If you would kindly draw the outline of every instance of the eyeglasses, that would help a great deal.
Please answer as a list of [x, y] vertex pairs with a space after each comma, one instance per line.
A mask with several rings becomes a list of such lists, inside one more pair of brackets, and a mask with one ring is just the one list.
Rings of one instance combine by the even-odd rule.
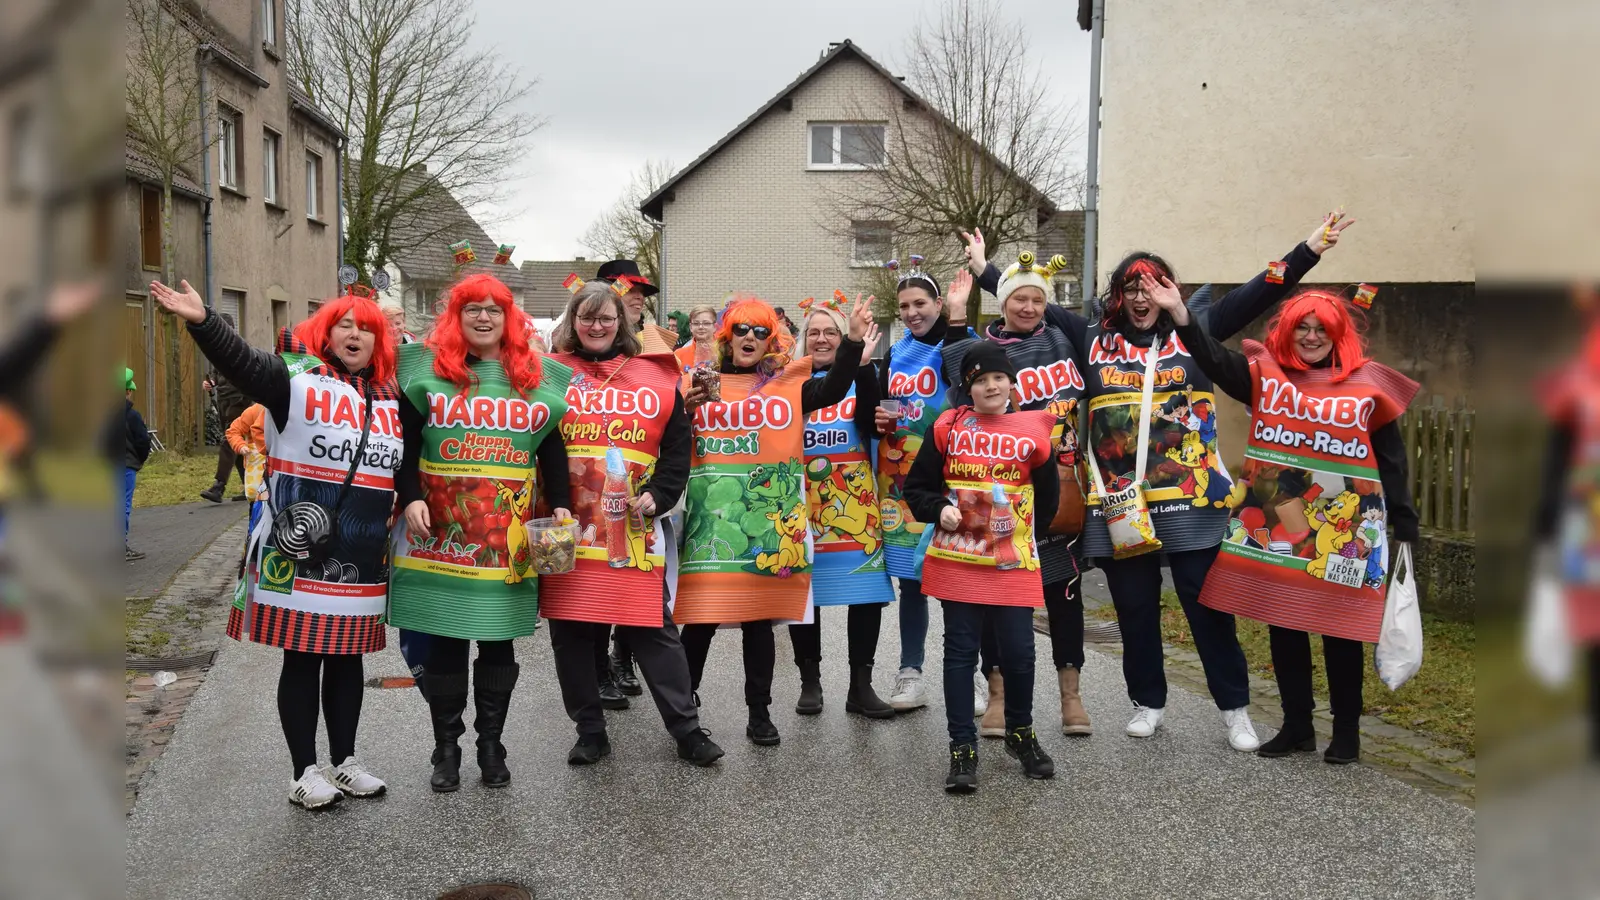
[[618, 321], [618, 316], [579, 316], [577, 320], [580, 324], [586, 327], [590, 327], [599, 326], [608, 328], [616, 325]]
[[754, 326], [744, 323], [739, 323], [731, 325], [731, 332], [734, 336], [741, 337], [752, 334], [759, 340], [765, 340], [771, 336], [772, 330], [764, 326]]
[[1301, 338], [1315, 335], [1318, 338], [1326, 338], [1327, 336], [1325, 328], [1319, 324], [1315, 326], [1308, 325], [1304, 323], [1299, 323], [1294, 330], [1294, 336]]
[[471, 319], [486, 317], [493, 319], [501, 318], [504, 314], [504, 310], [498, 305], [488, 306], [463, 306], [460, 313], [465, 317]]

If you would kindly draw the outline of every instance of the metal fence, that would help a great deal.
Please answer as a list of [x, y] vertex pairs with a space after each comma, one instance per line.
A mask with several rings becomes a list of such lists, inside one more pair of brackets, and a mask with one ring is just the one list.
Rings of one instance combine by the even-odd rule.
[[1475, 411], [1468, 407], [1464, 396], [1448, 404], [1443, 396], [1434, 395], [1425, 403], [1418, 400], [1398, 421], [1408, 455], [1408, 477], [1412, 498], [1422, 526], [1459, 532], [1473, 533], [1473, 466]]

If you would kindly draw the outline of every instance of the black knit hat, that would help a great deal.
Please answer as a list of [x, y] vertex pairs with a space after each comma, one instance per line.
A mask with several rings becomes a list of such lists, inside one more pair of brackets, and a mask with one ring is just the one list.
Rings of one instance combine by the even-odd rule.
[[990, 341], [980, 340], [967, 350], [962, 362], [961, 373], [964, 388], [970, 391], [972, 384], [980, 375], [991, 372], [1002, 372], [1014, 383], [1017, 376], [1016, 369], [1002, 347]]

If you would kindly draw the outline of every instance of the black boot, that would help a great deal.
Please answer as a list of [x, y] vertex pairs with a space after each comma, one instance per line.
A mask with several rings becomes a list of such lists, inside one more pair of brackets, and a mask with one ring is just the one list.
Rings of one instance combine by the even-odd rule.
[[474, 693], [476, 714], [474, 725], [477, 735], [477, 757], [483, 785], [490, 788], [504, 787], [510, 783], [511, 775], [505, 763], [506, 751], [501, 739], [513, 690], [521, 667], [514, 663], [507, 665], [486, 664], [480, 660], [474, 662]]
[[1031, 726], [1023, 726], [1008, 732], [1005, 739], [1005, 746], [1007, 754], [1020, 761], [1024, 775], [1031, 779], [1046, 779], [1053, 778], [1055, 769], [1053, 761], [1040, 746], [1034, 730]]
[[961, 744], [951, 743], [950, 748], [951, 762], [945, 785], [947, 792], [956, 793], [971, 793], [977, 789], [978, 779], [977, 745], [973, 744]]
[[771, 720], [766, 706], [749, 706], [749, 722], [747, 726], [747, 736], [752, 743], [761, 746], [777, 746], [780, 742], [780, 735]]
[[599, 695], [602, 708], [608, 710], [627, 710], [630, 706], [630, 702], [621, 690], [613, 673], [608, 664], [606, 672], [599, 679]]
[[895, 717], [895, 711], [875, 693], [871, 680], [873, 668], [871, 665], [852, 665], [850, 686], [847, 694], [845, 707], [847, 712], [859, 714], [872, 719], [886, 719]]
[[1261, 745], [1257, 750], [1258, 756], [1270, 758], [1280, 758], [1295, 752], [1314, 752], [1316, 748], [1316, 739], [1310, 712], [1296, 713], [1286, 713], [1283, 726], [1275, 736]]
[[581, 735], [569, 753], [568, 760], [568, 765], [592, 765], [611, 753], [611, 747], [606, 733], [602, 732], [596, 735]]
[[794, 711], [800, 715], [817, 715], [823, 711], [823, 693], [820, 681], [820, 659], [797, 660], [801, 678], [801, 692]]
[[459, 770], [462, 753], [457, 740], [466, 732], [462, 716], [467, 703], [467, 674], [463, 672], [446, 674], [424, 673], [424, 693], [429, 706], [435, 742], [435, 747], [431, 759], [433, 768], [429, 784], [434, 792], [453, 792], [459, 789]]
[[1342, 765], [1357, 762], [1360, 754], [1359, 719], [1342, 719], [1336, 716], [1334, 721], [1332, 738], [1328, 747], [1324, 753], [1324, 761], [1330, 764]]
[[724, 750], [711, 740], [707, 729], [698, 728], [677, 742], [677, 753], [680, 759], [688, 761], [697, 766], [706, 767], [713, 764], [724, 755]]
[[219, 483], [214, 483], [211, 487], [201, 492], [199, 496], [203, 499], [213, 503], [221, 503], [225, 485]]
[[627, 696], [639, 696], [644, 692], [635, 673], [634, 663], [630, 650], [621, 639], [620, 631], [614, 640], [610, 661], [614, 680], [621, 693]]

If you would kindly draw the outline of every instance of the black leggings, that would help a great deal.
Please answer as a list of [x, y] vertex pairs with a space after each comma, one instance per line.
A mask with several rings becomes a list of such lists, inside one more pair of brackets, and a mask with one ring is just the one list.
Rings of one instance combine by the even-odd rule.
[[[775, 642], [771, 620], [759, 620], [741, 624], [743, 660], [745, 676], [745, 698], [748, 706], [764, 708], [771, 704], [771, 691], [775, 662]], [[691, 673], [691, 689], [697, 693], [702, 679], [712, 639], [719, 629], [716, 624], [692, 624], [682, 627], [681, 638]]]
[[[424, 669], [440, 674], [463, 674], [467, 672], [471, 640], [431, 635], [429, 657]], [[512, 640], [484, 641], [480, 640], [478, 659], [486, 664], [497, 665], [509, 665], [515, 662]]]
[[324, 654], [285, 650], [277, 694], [280, 721], [290, 750], [295, 779], [317, 762], [316, 743], [319, 691], [322, 713], [326, 717], [331, 762], [337, 766], [354, 754], [355, 739], [363, 697], [363, 660], [360, 654]]
[[[874, 666], [875, 654], [880, 634], [882, 613], [886, 603], [849, 604], [847, 617], [848, 663], [853, 666], [859, 665]], [[820, 627], [823, 607], [819, 606], [814, 609], [814, 621], [810, 624], [790, 624], [789, 629], [796, 665], [808, 660], [820, 660], [822, 656]]]

